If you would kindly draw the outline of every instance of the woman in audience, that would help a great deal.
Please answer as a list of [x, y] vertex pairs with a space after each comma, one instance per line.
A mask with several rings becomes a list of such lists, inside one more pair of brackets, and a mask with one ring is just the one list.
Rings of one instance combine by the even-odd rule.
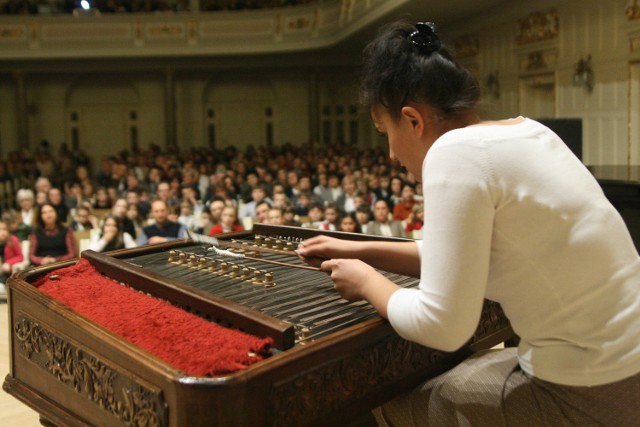
[[90, 242], [88, 249], [98, 252], [104, 252], [127, 248], [132, 248], [137, 246], [135, 241], [131, 235], [124, 231], [120, 220], [118, 220], [114, 215], [107, 215], [104, 220], [103, 226], [99, 236]]
[[45, 265], [74, 258], [77, 254], [77, 245], [71, 228], [64, 226], [55, 207], [51, 203], [47, 202], [39, 207], [36, 216], [36, 221], [30, 237], [30, 251], [29, 256], [31, 264], [38, 266]]
[[220, 224], [215, 225], [211, 227], [209, 231], [209, 235], [213, 235], [218, 234], [232, 232], [242, 231], [245, 229], [240, 225], [239, 221], [236, 208], [233, 206], [225, 206], [222, 211], [221, 215]]
[[362, 229], [360, 224], [357, 219], [356, 213], [352, 212], [344, 215], [340, 220], [339, 227], [339, 231], [355, 233], [361, 233]]

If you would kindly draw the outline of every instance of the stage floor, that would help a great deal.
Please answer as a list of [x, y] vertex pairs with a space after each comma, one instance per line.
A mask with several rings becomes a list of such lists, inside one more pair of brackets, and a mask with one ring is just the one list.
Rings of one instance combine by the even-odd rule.
[[[42, 427], [39, 421], [39, 417], [37, 413], [12, 396], [0, 389], [0, 426]], [[2, 383], [9, 371], [9, 353], [8, 336], [9, 332], [7, 303], [3, 301], [0, 305], [0, 374]]]

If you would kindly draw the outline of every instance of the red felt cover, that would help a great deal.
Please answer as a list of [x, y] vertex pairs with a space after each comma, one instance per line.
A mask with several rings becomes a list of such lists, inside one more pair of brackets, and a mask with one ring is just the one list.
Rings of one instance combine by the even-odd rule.
[[[274, 341], [270, 338], [260, 338], [235, 330], [225, 328], [176, 307], [165, 301], [134, 290], [100, 274], [87, 260], [81, 258], [76, 265], [53, 271], [34, 283], [40, 290], [118, 335], [192, 376], [213, 376], [226, 374], [243, 369], [265, 358]], [[58, 276], [52, 280], [51, 275]]]

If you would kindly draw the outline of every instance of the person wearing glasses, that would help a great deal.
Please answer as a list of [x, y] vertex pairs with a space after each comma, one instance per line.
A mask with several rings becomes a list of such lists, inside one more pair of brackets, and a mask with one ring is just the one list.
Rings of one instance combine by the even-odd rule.
[[[459, 64], [436, 34], [433, 24], [399, 22], [386, 27], [365, 49], [361, 99], [370, 110], [376, 128], [388, 138], [390, 155], [421, 181], [424, 200], [423, 240], [415, 242], [366, 242], [334, 240], [322, 235], [303, 242], [298, 250], [300, 258], [330, 273], [337, 291], [348, 300], [368, 300], [403, 338], [444, 351], [453, 351], [463, 346], [476, 330], [484, 298], [499, 302], [520, 339], [518, 347], [478, 352], [452, 370], [387, 403], [374, 412], [381, 425], [524, 425], [547, 426], [572, 425], [636, 425], [640, 416], [640, 258], [621, 216], [605, 197], [597, 181], [558, 136], [539, 122], [523, 117], [483, 122], [475, 111], [481, 89], [472, 74]], [[373, 268], [420, 277], [419, 287], [412, 289], [399, 288]]]

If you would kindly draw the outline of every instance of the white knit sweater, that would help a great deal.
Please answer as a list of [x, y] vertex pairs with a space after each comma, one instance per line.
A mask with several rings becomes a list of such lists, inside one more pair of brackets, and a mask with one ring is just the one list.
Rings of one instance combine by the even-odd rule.
[[462, 345], [476, 329], [484, 297], [499, 302], [521, 340], [518, 351], [520, 366], [529, 374], [548, 381], [570, 385], [597, 385], [616, 381], [640, 372], [640, 259], [622, 218], [607, 200], [597, 182], [585, 167], [553, 132], [532, 119], [513, 125], [480, 125], [447, 132], [430, 149], [423, 164], [424, 214], [423, 240], [419, 244], [421, 256], [421, 277], [419, 289], [401, 289], [393, 294], [388, 304], [389, 321], [401, 336], [434, 348], [453, 350]]

